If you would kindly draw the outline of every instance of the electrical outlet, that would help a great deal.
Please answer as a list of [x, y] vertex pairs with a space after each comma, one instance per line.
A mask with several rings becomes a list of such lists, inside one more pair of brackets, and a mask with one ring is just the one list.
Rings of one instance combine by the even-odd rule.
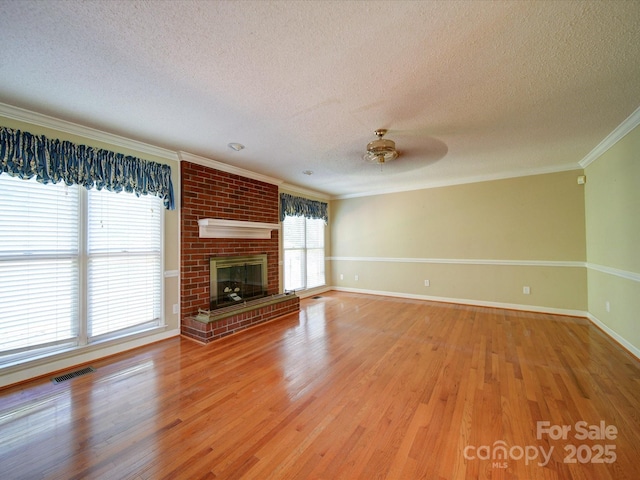
[[179, 304], [177, 303], [175, 304], [173, 304], [173, 314], [179, 314]]
[[528, 286], [524, 286], [523, 289], [523, 294], [528, 295], [530, 294], [530, 287]]
[[359, 277], [356, 273], [355, 277], [355, 281], [358, 281], [359, 279]]
[[344, 276], [341, 272], [340, 276], [340, 280], [343, 280], [344, 278]]
[[424, 285], [425, 287], [429, 287], [430, 285], [430, 281], [427, 279], [424, 280]]
[[605, 306], [606, 312], [610, 312], [611, 306], [610, 307], [610, 302], [608, 300], [605, 302]]

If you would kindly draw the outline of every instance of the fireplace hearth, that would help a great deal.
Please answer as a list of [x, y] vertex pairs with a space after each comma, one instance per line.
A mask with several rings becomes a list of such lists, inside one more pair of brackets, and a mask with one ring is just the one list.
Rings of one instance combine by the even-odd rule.
[[267, 276], [267, 254], [259, 255], [232, 257], [210, 257], [210, 309], [213, 310], [243, 303], [266, 296], [268, 283]]

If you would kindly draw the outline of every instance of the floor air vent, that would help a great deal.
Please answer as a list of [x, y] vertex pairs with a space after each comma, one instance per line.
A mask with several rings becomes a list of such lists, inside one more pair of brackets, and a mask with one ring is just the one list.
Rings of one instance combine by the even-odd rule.
[[52, 382], [55, 384], [61, 383], [68, 380], [91, 373], [97, 371], [92, 367], [87, 367], [82, 369], [52, 378]]
[[311, 297], [314, 299], [320, 299], [323, 297], [318, 295], [316, 296]]

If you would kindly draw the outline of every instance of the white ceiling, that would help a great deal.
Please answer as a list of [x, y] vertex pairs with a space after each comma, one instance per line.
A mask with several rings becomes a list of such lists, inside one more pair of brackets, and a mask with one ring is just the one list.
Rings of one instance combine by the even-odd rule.
[[[333, 196], [346, 196], [577, 168], [580, 161], [640, 105], [640, 1], [176, 1], [64, 1], [0, 0], [0, 102], [38, 112], [171, 150], [194, 154]], [[376, 128], [387, 128], [402, 155], [382, 168], [362, 161], [362, 155]], [[241, 142], [247, 148], [237, 153], [227, 147], [228, 142]]]

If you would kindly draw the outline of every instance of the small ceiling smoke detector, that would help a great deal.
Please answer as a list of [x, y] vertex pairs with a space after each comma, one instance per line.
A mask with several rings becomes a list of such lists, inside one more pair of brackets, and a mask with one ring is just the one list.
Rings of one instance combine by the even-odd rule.
[[244, 149], [245, 147], [245, 146], [239, 143], [233, 142], [231, 143], [229, 143], [228, 146], [229, 148], [235, 151], [240, 151]]
[[301, 172], [305, 175], [312, 175], [314, 172], [311, 170], [305, 170]]

